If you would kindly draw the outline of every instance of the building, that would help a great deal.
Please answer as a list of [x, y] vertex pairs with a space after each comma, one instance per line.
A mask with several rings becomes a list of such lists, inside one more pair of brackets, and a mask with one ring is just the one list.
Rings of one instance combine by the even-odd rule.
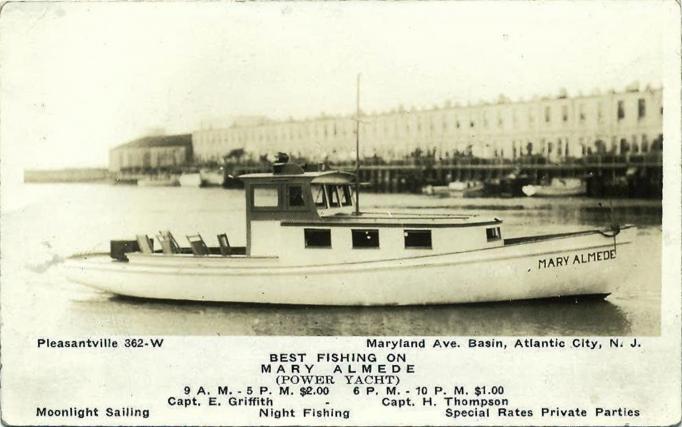
[[181, 134], [179, 135], [155, 136], [143, 137], [111, 149], [109, 155], [109, 172], [132, 171], [143, 171], [153, 169], [170, 169], [191, 164], [193, 159], [192, 134]]
[[[567, 97], [565, 93], [555, 97], [513, 102], [501, 96], [497, 102], [462, 106], [449, 104], [440, 108], [406, 111], [402, 108], [384, 113], [362, 115], [360, 129], [361, 157], [377, 156], [387, 160], [404, 158], [418, 151], [442, 157], [465, 154], [483, 158], [499, 158], [512, 159], [529, 155], [540, 155], [554, 161], [567, 157], [577, 157], [599, 153], [643, 153], [659, 149], [662, 138], [662, 89], [648, 87], [641, 91], [637, 85], [620, 92], [597, 93], [587, 96]], [[193, 133], [195, 159], [200, 162], [218, 161], [234, 150], [243, 149], [249, 159], [280, 151], [317, 161], [325, 160], [344, 161], [354, 158], [355, 140], [355, 119], [347, 116], [323, 117], [313, 119], [280, 121], [265, 120], [249, 125], [236, 123], [227, 128], [198, 130]]]

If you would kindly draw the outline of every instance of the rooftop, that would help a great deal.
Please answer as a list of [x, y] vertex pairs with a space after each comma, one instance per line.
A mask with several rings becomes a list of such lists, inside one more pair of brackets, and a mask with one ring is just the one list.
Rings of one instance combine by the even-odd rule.
[[192, 134], [179, 134], [177, 135], [149, 136], [133, 140], [133, 141], [117, 146], [113, 149], [128, 148], [141, 148], [160, 147], [183, 146], [191, 147], [192, 143]]
[[276, 173], [256, 173], [240, 175], [238, 178], [241, 180], [285, 180], [290, 179], [310, 181], [314, 183], [335, 184], [343, 184], [352, 183], [354, 178], [353, 174], [347, 172], [330, 170], [331, 171], [324, 171], [308, 172], [296, 174]]

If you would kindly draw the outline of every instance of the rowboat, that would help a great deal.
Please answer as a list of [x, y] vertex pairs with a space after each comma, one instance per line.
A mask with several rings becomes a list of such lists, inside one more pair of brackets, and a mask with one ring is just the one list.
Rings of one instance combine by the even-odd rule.
[[578, 230], [562, 233], [507, 237], [503, 220], [496, 217], [489, 218], [466, 214], [390, 213], [358, 210], [352, 174], [339, 171], [307, 172], [293, 163], [281, 161], [274, 164], [272, 173], [240, 175], [245, 187], [246, 246], [232, 247], [226, 234], [217, 235], [218, 245], [209, 246], [201, 235], [187, 236], [189, 246], [182, 247], [169, 231], [156, 235], [160, 248], [145, 234], [134, 239], [111, 241], [110, 253], [73, 256], [63, 264], [71, 281], [119, 295], [152, 299], [310, 305], [405, 305], [470, 303], [564, 297], [607, 297], [627, 275], [636, 228], [630, 225]]

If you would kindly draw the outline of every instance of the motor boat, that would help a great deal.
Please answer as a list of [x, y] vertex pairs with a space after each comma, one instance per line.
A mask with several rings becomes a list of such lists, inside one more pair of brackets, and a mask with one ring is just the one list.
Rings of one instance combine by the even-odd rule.
[[607, 297], [620, 282], [617, 278], [631, 266], [630, 253], [636, 233], [636, 227], [611, 225], [606, 227], [551, 234], [543, 233], [541, 224], [534, 235], [508, 237], [502, 220], [496, 217], [481, 217], [470, 214], [360, 211], [353, 174], [340, 171], [306, 172], [296, 164], [283, 161], [274, 164], [273, 172], [242, 175], [246, 205], [246, 245], [239, 247], [231, 246], [225, 233], [217, 236], [218, 246], [209, 246], [201, 235], [187, 236], [189, 246], [181, 246], [171, 232], [158, 233], [156, 240], [141, 234], [134, 239], [111, 241], [110, 252], [73, 256], [64, 263], [65, 272], [72, 281], [117, 295], [151, 299], [310, 305], [406, 305], [470, 303], [564, 297]]

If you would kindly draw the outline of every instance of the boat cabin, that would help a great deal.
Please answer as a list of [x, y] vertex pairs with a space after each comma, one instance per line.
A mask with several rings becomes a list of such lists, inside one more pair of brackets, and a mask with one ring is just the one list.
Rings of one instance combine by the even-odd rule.
[[127, 262], [127, 253], [135, 252], [167, 259], [167, 255], [241, 258], [276, 259], [287, 265], [318, 265], [372, 261], [382, 261], [483, 250], [504, 245], [501, 220], [497, 218], [482, 218], [477, 216], [448, 213], [357, 211], [355, 205], [357, 199], [354, 190], [354, 175], [340, 171], [305, 172], [297, 165], [284, 162], [274, 164], [273, 173], [258, 173], [242, 175], [238, 178], [244, 183], [246, 203], [246, 247], [231, 247], [226, 234], [218, 235], [219, 247], [208, 247], [200, 235], [187, 236], [191, 248], [181, 247], [169, 231], [161, 232], [157, 236], [162, 249], [154, 250], [153, 240], [144, 235], [137, 236], [137, 241], [111, 241], [111, 258]]
[[305, 172], [297, 165], [284, 163], [275, 166], [272, 173], [247, 174], [239, 177], [244, 183], [246, 202], [246, 254], [252, 256], [275, 256], [281, 259], [314, 264], [330, 262], [396, 258], [488, 248], [503, 245], [500, 219], [483, 219], [472, 215], [372, 212], [355, 213], [354, 175], [339, 171]]

